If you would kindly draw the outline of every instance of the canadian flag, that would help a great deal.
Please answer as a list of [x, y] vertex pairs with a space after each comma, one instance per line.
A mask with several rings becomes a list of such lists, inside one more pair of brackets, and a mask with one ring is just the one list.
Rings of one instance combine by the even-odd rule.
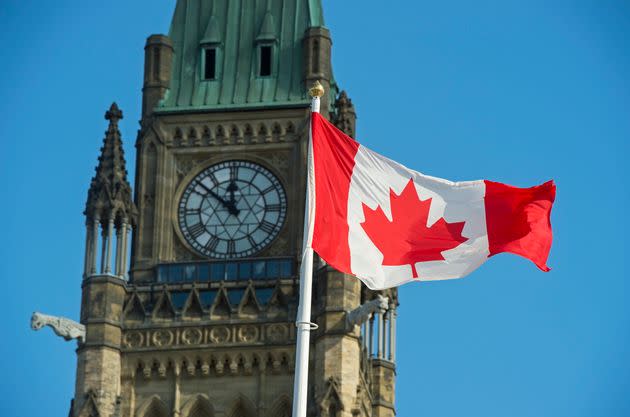
[[555, 186], [552, 181], [530, 188], [519, 188], [486, 180], [455, 182], [428, 176], [407, 168], [364, 147], [337, 129], [318, 113], [313, 112], [311, 121], [306, 222], [307, 244], [335, 269], [354, 275], [372, 289], [384, 289], [415, 280], [439, 280], [463, 277], [484, 263], [489, 257], [502, 252], [510, 252], [531, 259], [542, 271], [550, 271], [546, 264], [552, 241], [550, 214], [555, 196]]

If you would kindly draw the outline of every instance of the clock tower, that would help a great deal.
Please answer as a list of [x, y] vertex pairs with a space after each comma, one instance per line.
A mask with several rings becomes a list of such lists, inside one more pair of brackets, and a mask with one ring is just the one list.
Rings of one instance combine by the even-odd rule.
[[[349, 135], [354, 137], [356, 116], [352, 102], [338, 86], [331, 69], [331, 38], [319, 0], [178, 0], [168, 35], [150, 35], [146, 42], [141, 125], [136, 142], [136, 172], [133, 193], [127, 177], [119, 127], [124, 113], [114, 104], [105, 115], [109, 124], [86, 205], [86, 247], [81, 316], [86, 332], [85, 341], [79, 342], [76, 391], [71, 413], [75, 417], [99, 416], [104, 417], [288, 417], [291, 413], [295, 354], [296, 320], [305, 194], [309, 109], [308, 87], [319, 80], [327, 93], [322, 98], [321, 113]], [[312, 321], [320, 327], [311, 336], [308, 413], [312, 417], [394, 417], [396, 290], [371, 292], [356, 279], [315, 261]]]

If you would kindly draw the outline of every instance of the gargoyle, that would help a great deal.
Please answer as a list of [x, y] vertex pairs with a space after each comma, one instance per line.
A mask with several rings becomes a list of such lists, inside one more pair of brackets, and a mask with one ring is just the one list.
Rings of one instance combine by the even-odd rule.
[[384, 297], [379, 294], [376, 298], [366, 303], [347, 313], [346, 317], [346, 321], [349, 329], [352, 329], [356, 325], [360, 325], [367, 321], [374, 312], [383, 313], [389, 309], [389, 301], [387, 297]]
[[85, 342], [85, 326], [67, 318], [47, 315], [38, 312], [34, 312], [31, 318], [31, 328], [36, 331], [39, 330], [45, 326], [50, 326], [57, 335], [64, 338], [67, 342], [73, 339], [77, 339], [81, 342]]

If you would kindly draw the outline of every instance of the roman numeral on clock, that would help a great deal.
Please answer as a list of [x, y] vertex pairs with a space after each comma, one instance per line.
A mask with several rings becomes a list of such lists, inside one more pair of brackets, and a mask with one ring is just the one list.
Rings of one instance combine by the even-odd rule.
[[205, 249], [210, 251], [214, 251], [216, 248], [219, 242], [219, 240], [216, 236], [212, 236], [208, 241], [205, 246]]
[[279, 204], [270, 204], [265, 207], [267, 211], [280, 211], [281, 208]]
[[228, 243], [228, 247], [227, 249], [228, 255], [234, 255], [236, 251], [235, 246], [235, 241], [231, 240], [226, 243]]
[[189, 227], [188, 230], [192, 237], [196, 239], [197, 238], [203, 234], [206, 230], [205, 226], [202, 223], [198, 223], [194, 225]]
[[265, 189], [261, 191], [261, 194], [265, 194], [275, 189], [276, 188], [272, 185], [270, 186]]
[[267, 221], [262, 221], [259, 226], [259, 228], [269, 234], [273, 232], [275, 228], [275, 225]]
[[238, 178], [238, 166], [231, 166], [230, 169], [230, 180], [233, 181]]

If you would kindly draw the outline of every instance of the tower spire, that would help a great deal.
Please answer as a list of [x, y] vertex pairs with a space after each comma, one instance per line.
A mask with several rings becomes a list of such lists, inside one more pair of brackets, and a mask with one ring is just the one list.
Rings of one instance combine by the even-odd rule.
[[[92, 179], [88, 193], [85, 211], [87, 228], [84, 278], [98, 273], [97, 263], [99, 242], [98, 232], [100, 227], [102, 233], [101, 248], [102, 252], [100, 256], [101, 263], [100, 274], [114, 275], [122, 278], [126, 277], [127, 263], [127, 236], [131, 226], [135, 226], [137, 218], [137, 209], [133, 201], [131, 187], [127, 179], [127, 173], [121, 136], [118, 126], [118, 122], [123, 116], [122, 112], [114, 102], [105, 114], [105, 119], [110, 122], [104, 138], [95, 175]], [[113, 266], [112, 255], [114, 236], [117, 242]]]
[[113, 218], [118, 226], [122, 221], [135, 225], [137, 214], [137, 210], [133, 201], [131, 187], [127, 178], [127, 173], [121, 136], [118, 126], [118, 121], [123, 118], [123, 113], [114, 101], [105, 115], [105, 119], [110, 122], [102, 146], [95, 175], [92, 179], [86, 204], [85, 215], [90, 219], [99, 218], [102, 222]]

